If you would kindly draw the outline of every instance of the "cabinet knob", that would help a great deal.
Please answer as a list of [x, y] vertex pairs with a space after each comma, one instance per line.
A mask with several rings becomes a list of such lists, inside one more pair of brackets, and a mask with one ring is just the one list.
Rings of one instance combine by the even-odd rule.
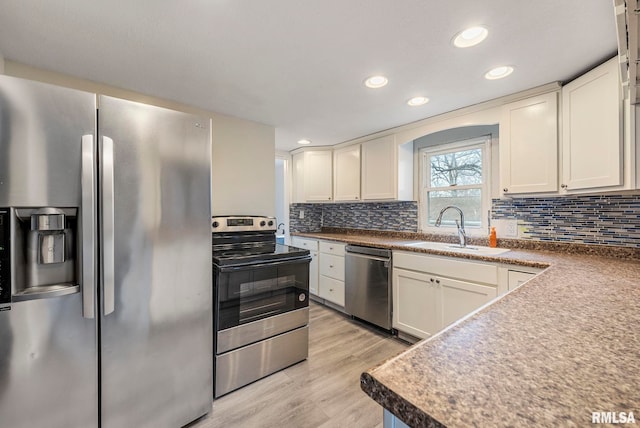
[[433, 282], [435, 281], [434, 278], [430, 278], [430, 282], [434, 283]]
[[438, 280], [434, 281], [438, 284], [440, 284], [440, 280]]
[[329, 265], [330, 268], [333, 268], [333, 265]]
[[331, 200], [331, 197], [328, 197], [328, 200]]
[[508, 188], [503, 188], [503, 192], [507, 193], [508, 192]]
[[335, 291], [331, 288], [328, 290], [331, 292]]
[[561, 184], [560, 188], [561, 187], [563, 189], [567, 189], [568, 187], [569, 186], [565, 184]]

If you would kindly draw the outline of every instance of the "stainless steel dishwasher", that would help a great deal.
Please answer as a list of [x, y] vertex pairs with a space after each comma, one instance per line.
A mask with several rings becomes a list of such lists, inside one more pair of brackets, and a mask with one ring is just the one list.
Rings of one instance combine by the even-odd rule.
[[387, 330], [391, 330], [392, 295], [391, 290], [391, 250], [351, 245], [346, 245], [345, 274], [345, 310], [348, 314], [376, 325]]

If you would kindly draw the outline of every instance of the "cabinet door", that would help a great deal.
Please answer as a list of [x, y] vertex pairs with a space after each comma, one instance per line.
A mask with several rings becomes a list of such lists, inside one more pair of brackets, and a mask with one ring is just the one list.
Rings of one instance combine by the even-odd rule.
[[334, 158], [334, 200], [339, 201], [351, 201], [360, 199], [360, 145], [356, 145], [340, 149], [335, 150], [333, 154]]
[[345, 302], [345, 286], [344, 282], [321, 274], [319, 277], [319, 292], [318, 296], [326, 300], [336, 304], [340, 306], [344, 306]]
[[362, 200], [393, 199], [397, 198], [397, 151], [394, 136], [388, 136], [365, 142], [362, 145]]
[[440, 330], [440, 317], [438, 303], [438, 288], [433, 275], [399, 269], [393, 269], [393, 309], [392, 324], [393, 328], [420, 338], [427, 338]]
[[306, 201], [332, 201], [332, 151], [312, 151], [310, 152], [305, 152], [304, 169], [304, 192]]
[[562, 87], [563, 101], [563, 174], [562, 187], [568, 190], [622, 185], [622, 135], [621, 128], [622, 110], [618, 72], [617, 59], [615, 58]]
[[297, 153], [292, 156], [292, 203], [302, 203], [306, 202], [304, 188], [304, 153]]
[[497, 291], [496, 287], [491, 287], [445, 278], [435, 278], [441, 290], [441, 307], [440, 311], [442, 315], [441, 322], [441, 329], [462, 318], [493, 299], [497, 296]]
[[503, 193], [508, 194], [558, 191], [558, 124], [557, 93], [554, 92], [503, 106], [500, 124], [500, 180]]

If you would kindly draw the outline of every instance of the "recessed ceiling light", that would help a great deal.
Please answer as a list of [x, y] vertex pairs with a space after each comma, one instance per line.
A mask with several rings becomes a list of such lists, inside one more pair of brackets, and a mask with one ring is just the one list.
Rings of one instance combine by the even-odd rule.
[[364, 81], [364, 83], [367, 87], [372, 88], [380, 88], [388, 84], [388, 79], [384, 76], [380, 75], [376, 75], [368, 78]]
[[485, 78], [490, 80], [494, 80], [503, 78], [511, 74], [514, 70], [514, 68], [510, 66], [500, 66], [490, 70], [485, 74]]
[[297, 143], [301, 145], [307, 145], [311, 144], [311, 141], [307, 139], [301, 139], [300, 141], [299, 139]]
[[488, 31], [485, 27], [479, 26], [468, 28], [458, 33], [453, 39], [453, 43], [456, 47], [463, 48], [474, 46], [482, 42], [488, 35]]
[[425, 104], [429, 102], [429, 98], [422, 96], [417, 96], [408, 100], [407, 103], [410, 106], [420, 106]]

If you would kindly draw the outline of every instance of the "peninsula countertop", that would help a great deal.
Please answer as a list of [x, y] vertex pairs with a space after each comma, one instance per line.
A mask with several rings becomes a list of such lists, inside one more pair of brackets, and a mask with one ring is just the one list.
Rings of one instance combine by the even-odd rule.
[[504, 263], [548, 268], [520, 287], [499, 298], [476, 313], [361, 375], [361, 387], [372, 398], [411, 427], [432, 426], [464, 427], [469, 426], [591, 426], [593, 412], [633, 413], [640, 422], [640, 262], [637, 249], [611, 249], [602, 246], [584, 247], [574, 253], [575, 246], [560, 247], [553, 251], [518, 249], [493, 257], [425, 250], [406, 246], [415, 236], [333, 232], [295, 235], [380, 247]]

